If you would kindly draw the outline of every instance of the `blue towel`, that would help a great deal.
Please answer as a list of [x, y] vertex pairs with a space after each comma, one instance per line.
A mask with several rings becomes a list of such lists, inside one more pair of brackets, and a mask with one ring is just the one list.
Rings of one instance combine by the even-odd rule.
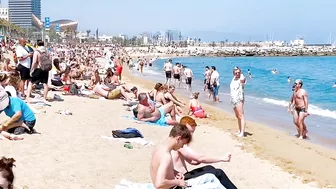
[[[166, 124], [160, 124], [149, 122], [142, 122], [147, 124], [150, 125], [151, 125], [163, 127], [167, 127], [170, 125]], [[128, 119], [131, 119], [136, 120], [138, 119], [132, 116], [121, 116]]]

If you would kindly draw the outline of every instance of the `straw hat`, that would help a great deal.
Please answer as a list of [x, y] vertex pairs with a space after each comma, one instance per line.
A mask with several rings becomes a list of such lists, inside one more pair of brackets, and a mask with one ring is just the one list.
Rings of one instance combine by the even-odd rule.
[[9, 98], [7, 93], [2, 86], [1, 88], [0, 86], [0, 111], [3, 111], [9, 104]]

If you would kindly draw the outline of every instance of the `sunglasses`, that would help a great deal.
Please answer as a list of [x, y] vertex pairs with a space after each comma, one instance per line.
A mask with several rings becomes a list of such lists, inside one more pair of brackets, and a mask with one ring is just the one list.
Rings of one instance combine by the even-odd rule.
[[240, 74], [240, 72], [236, 72], [233, 74]]

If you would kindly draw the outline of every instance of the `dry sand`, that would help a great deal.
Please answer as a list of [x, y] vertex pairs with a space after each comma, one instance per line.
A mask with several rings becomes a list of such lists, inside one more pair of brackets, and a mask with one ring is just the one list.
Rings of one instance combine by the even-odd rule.
[[[5, 140], [1, 140], [2, 146], [0, 152], [3, 156], [15, 158], [17, 162], [14, 170], [16, 177], [15, 184], [16, 188], [42, 189], [49, 188], [55, 189], [100, 188], [113, 188], [123, 178], [142, 183], [150, 182], [149, 165], [152, 147], [134, 145], [134, 149], [123, 148], [123, 143], [103, 139], [100, 135], [110, 135], [112, 130], [130, 127], [136, 127], [142, 132], [146, 139], [158, 143], [163, 141], [168, 135], [170, 128], [157, 127], [144, 124], [138, 124], [133, 120], [121, 117], [132, 113], [124, 110], [122, 100], [111, 101], [107, 100], [99, 100], [70, 96], [61, 96], [66, 100], [62, 102], [51, 102], [52, 107], [46, 107], [47, 114], [38, 114], [36, 128], [42, 135], [25, 136], [25, 140], [16, 142]], [[254, 135], [239, 141], [227, 132], [236, 127], [235, 120], [229, 115], [206, 106], [207, 111], [214, 115], [216, 110], [216, 117], [206, 120], [199, 121], [201, 126], [197, 129], [192, 145], [201, 152], [209, 155], [224, 156], [229, 150], [232, 154], [232, 162], [213, 165], [223, 169], [238, 188], [261, 189], [285, 189], [304, 189], [314, 188], [312, 183], [305, 185], [299, 177], [303, 177], [305, 181], [315, 181], [321, 185], [336, 184], [335, 179], [335, 152], [303, 141], [298, 141], [285, 134], [257, 124], [249, 123], [248, 131]], [[60, 109], [68, 109], [73, 115], [61, 115], [54, 113]], [[136, 81], [144, 87], [149, 87], [149, 83], [136, 77]], [[129, 81], [135, 82], [134, 78], [128, 77]], [[5, 119], [5, 115], [0, 116], [1, 120]], [[290, 170], [293, 174], [286, 172]]]
[[[146, 139], [158, 143], [168, 136], [170, 128], [157, 127], [144, 124], [138, 124], [134, 121], [121, 116], [131, 114], [125, 111], [121, 100], [114, 101], [89, 99], [85, 98], [66, 96], [64, 102], [53, 102], [51, 108], [46, 108], [47, 114], [38, 114], [36, 129], [43, 134], [39, 135], [26, 136], [25, 140], [15, 142], [6, 140], [2, 140], [1, 154], [7, 157], [13, 157], [17, 160], [15, 171], [16, 179], [15, 183], [18, 188], [43, 189], [47, 188], [60, 189], [69, 188], [73, 189], [80, 188], [111, 188], [123, 178], [138, 182], [149, 182], [149, 164], [152, 147], [134, 145], [134, 149], [123, 148], [123, 143], [103, 139], [100, 135], [110, 135], [112, 129], [123, 129], [129, 127], [136, 127], [142, 132]], [[232, 139], [229, 134], [222, 131], [215, 127], [203, 125], [198, 128], [193, 145], [201, 152], [211, 155], [222, 156], [229, 151], [233, 154], [232, 162], [214, 165], [224, 169], [235, 184], [240, 188], [311, 188], [282, 170], [268, 162], [257, 158], [241, 149], [242, 144]], [[73, 112], [73, 115], [61, 115], [54, 113], [60, 109], [67, 109]]]

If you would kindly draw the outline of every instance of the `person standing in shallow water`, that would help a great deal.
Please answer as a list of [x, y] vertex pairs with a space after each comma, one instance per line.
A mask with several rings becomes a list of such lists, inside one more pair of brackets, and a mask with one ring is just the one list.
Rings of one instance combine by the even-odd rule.
[[235, 115], [238, 120], [238, 129], [239, 129], [235, 134], [240, 137], [244, 137], [246, 123], [244, 113], [244, 87], [246, 80], [240, 68], [236, 66], [233, 70], [233, 78], [230, 84], [230, 101], [232, 106], [234, 110]]
[[[306, 92], [302, 87], [303, 86], [303, 82], [301, 79], [297, 79], [294, 84], [293, 87], [293, 91], [294, 91], [289, 104], [288, 111], [290, 111], [293, 115], [293, 120], [298, 132], [298, 135], [297, 135], [299, 139], [303, 139], [307, 137], [307, 133], [308, 133], [306, 124], [305, 123], [305, 118], [309, 115], [308, 110], [308, 96]], [[294, 109], [291, 108], [294, 107]]]

